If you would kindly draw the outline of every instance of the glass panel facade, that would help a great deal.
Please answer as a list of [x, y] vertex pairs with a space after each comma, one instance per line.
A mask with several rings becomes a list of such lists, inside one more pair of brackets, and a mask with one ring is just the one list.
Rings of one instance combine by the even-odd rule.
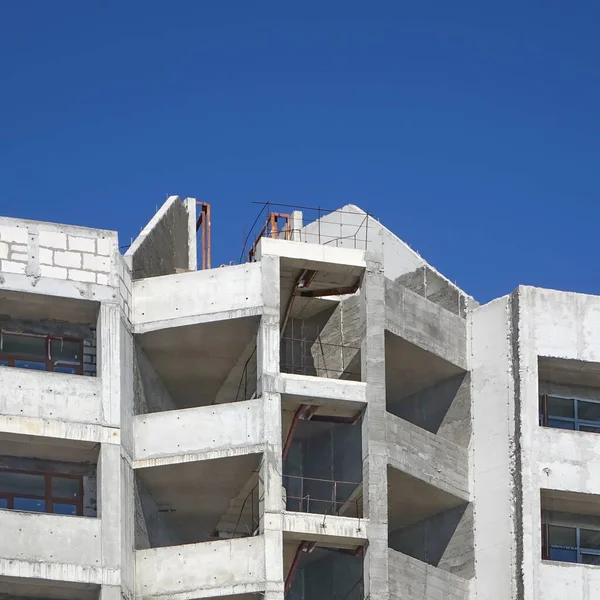
[[40, 336], [2, 332], [2, 344], [0, 350], [4, 353], [46, 360], [47, 356], [47, 338], [44, 336]]
[[52, 495], [54, 498], [69, 499], [67, 498], [79, 499], [80, 495], [80, 479], [61, 477], [52, 477]]
[[45, 512], [46, 504], [44, 500], [38, 499], [16, 497], [15, 496], [14, 501], [13, 509], [17, 510], [33, 512]]
[[53, 514], [72, 515], [77, 515], [77, 507], [75, 504], [59, 503], [53, 503]]
[[571, 418], [571, 419], [575, 417], [574, 408], [574, 403], [572, 399], [567, 399], [550, 396], [548, 396], [548, 416]]
[[43, 498], [45, 495], [45, 480], [43, 475], [39, 474], [22, 473], [18, 472], [4, 471], [0, 471], [0, 493], [18, 494], [28, 496], [39, 496]]

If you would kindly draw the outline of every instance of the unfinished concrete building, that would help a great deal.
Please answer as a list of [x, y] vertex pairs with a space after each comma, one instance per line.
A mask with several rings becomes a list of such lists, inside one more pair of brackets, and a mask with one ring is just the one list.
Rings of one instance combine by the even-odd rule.
[[200, 598], [290, 600], [590, 600], [600, 598], [600, 323], [600, 298], [526, 287], [480, 307], [381, 224], [353, 205], [309, 219], [307, 212], [271, 213], [243, 263], [210, 268], [210, 206], [171, 196], [122, 256], [115, 232], [6, 218], [0, 219], [0, 597], [67, 600], [195, 600]]

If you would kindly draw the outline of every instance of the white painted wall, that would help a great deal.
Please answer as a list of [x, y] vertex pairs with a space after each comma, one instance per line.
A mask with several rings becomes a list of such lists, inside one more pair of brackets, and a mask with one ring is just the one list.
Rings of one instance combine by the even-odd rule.
[[0, 366], [0, 414], [83, 423], [102, 424], [101, 381], [94, 377], [49, 372], [45, 372]]
[[[600, 438], [594, 433], [553, 431], [541, 428], [538, 423], [538, 355], [595, 362], [600, 362], [600, 297], [521, 286], [518, 290], [519, 308], [518, 322], [520, 394], [523, 503], [523, 544], [524, 560], [522, 569], [525, 586], [525, 600], [545, 600], [559, 597], [558, 590], [569, 590], [568, 598], [596, 598], [600, 592], [600, 568], [580, 565], [573, 568], [552, 564], [548, 565], [541, 562], [541, 525], [540, 488], [546, 488], [596, 494], [600, 494]], [[543, 580], [549, 573], [554, 586]]]
[[600, 597], [600, 568], [562, 563], [542, 563], [539, 570], [539, 598], [545, 600], [595, 600]]
[[137, 333], [168, 327], [191, 324], [220, 318], [231, 318], [248, 315], [235, 313], [255, 309], [254, 314], [259, 314], [262, 307], [261, 268], [260, 263], [243, 264], [208, 270], [142, 279], [133, 282], [133, 322]]
[[143, 550], [136, 552], [136, 574], [137, 596], [143, 598], [167, 598], [181, 600], [231, 594], [241, 594], [260, 589], [260, 584], [264, 585], [265, 569], [264, 536], [250, 537], [203, 543]]
[[249, 401], [140, 415], [134, 417], [134, 438], [135, 460], [144, 460], [161, 457], [205, 452], [222, 448], [240, 448], [256, 445], [264, 441], [260, 438], [263, 430], [263, 404], [261, 399]]

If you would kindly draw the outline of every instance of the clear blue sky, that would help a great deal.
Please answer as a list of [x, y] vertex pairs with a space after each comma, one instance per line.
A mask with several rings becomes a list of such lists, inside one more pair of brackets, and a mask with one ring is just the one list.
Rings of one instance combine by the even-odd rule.
[[145, 1], [18, 0], [0, 5], [0, 214], [115, 229], [126, 244], [170, 193], [211, 201], [216, 262], [239, 259], [243, 229], [250, 226], [259, 208], [251, 201], [267, 201], [335, 208], [350, 201], [370, 211], [451, 279], [482, 302], [507, 293], [520, 283], [599, 294], [600, 165], [600, 4], [596, 2], [391, 2]]

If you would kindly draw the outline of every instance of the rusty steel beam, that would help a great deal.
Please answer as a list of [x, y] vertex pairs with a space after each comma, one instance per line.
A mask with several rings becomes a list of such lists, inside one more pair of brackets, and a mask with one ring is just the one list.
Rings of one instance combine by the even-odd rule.
[[209, 203], [198, 201], [197, 200], [196, 205], [202, 207], [196, 225], [196, 231], [201, 230], [201, 266], [202, 270], [211, 268], [211, 208]]

